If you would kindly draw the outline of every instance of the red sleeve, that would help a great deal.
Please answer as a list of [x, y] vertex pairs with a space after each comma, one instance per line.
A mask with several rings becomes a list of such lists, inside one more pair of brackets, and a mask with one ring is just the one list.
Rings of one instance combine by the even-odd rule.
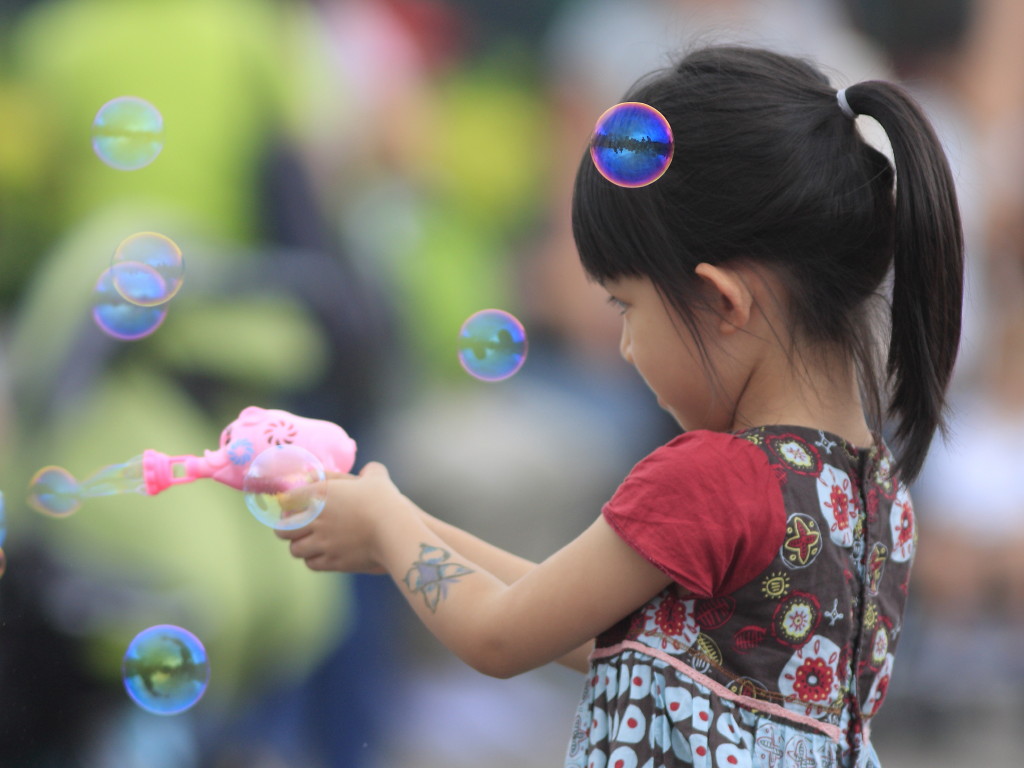
[[602, 510], [606, 521], [630, 546], [696, 597], [708, 597], [730, 594], [756, 577], [770, 564], [783, 541], [786, 519], [781, 489], [764, 453], [746, 440], [729, 434], [700, 430], [687, 433], [660, 447], [637, 464]]

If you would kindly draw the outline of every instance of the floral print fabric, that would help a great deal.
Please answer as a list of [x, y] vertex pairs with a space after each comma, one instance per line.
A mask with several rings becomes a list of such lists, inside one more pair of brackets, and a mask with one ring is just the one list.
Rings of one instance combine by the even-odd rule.
[[[627, 651], [608, 661], [602, 660], [593, 665], [576, 718], [575, 735], [569, 747], [566, 766], [573, 768], [669, 768], [673, 766], [757, 768], [826, 768], [841, 764], [840, 745], [822, 734], [813, 733], [715, 695], [710, 688], [696, 683], [667, 663], [634, 651]], [[878, 768], [878, 759], [870, 745], [862, 751], [855, 768]]]
[[[776, 557], [759, 576], [731, 593], [696, 599], [674, 584], [599, 638], [565, 765], [577, 768], [656, 768], [673, 765], [798, 767], [837, 766], [865, 768], [879, 764], [866, 735], [868, 720], [878, 712], [888, 686], [900, 630], [916, 536], [913, 508], [905, 488], [891, 474], [892, 460], [884, 446], [863, 451], [827, 433], [797, 427], [751, 429], [734, 437], [766, 455], [786, 506], [785, 530]], [[669, 469], [676, 484], [680, 473], [699, 472], [705, 483], [715, 478], [716, 467], [689, 463]], [[642, 552], [642, 542], [628, 542]], [[678, 536], [688, 535], [681, 523]]]

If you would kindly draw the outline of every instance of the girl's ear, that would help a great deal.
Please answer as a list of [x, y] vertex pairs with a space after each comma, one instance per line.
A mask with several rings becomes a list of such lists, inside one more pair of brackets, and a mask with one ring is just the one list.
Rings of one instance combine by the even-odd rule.
[[712, 306], [720, 317], [719, 330], [725, 334], [730, 334], [745, 327], [750, 319], [754, 298], [740, 274], [735, 270], [702, 262], [696, 266], [695, 273], [701, 280]]

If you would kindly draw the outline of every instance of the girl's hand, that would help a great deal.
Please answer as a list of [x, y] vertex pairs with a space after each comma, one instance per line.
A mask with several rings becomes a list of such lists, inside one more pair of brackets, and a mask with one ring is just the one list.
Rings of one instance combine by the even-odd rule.
[[279, 538], [290, 541], [290, 552], [294, 557], [303, 559], [311, 570], [382, 574], [387, 572], [380, 560], [379, 537], [383, 522], [391, 516], [403, 514], [414, 508], [391, 481], [388, 471], [382, 464], [371, 462], [362, 469], [359, 475], [331, 475], [327, 481], [327, 496], [324, 508], [320, 515], [307, 525], [295, 530], [277, 530], [276, 534]]

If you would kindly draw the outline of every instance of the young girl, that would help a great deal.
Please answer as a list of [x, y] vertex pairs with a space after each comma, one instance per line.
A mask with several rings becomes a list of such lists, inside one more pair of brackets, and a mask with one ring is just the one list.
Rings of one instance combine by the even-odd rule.
[[[669, 121], [675, 153], [665, 175], [645, 187], [627, 188], [608, 182], [585, 153], [578, 172], [573, 203], [573, 230], [584, 267], [622, 314], [621, 352], [686, 432], [639, 462], [587, 531], [539, 565], [525, 561], [428, 515], [396, 489], [383, 466], [372, 462], [355, 478], [331, 479], [325, 512], [308, 527], [280, 534], [311, 569], [390, 574], [425, 626], [462, 659], [485, 674], [507, 678], [557, 659], [588, 674], [565, 765], [616, 768], [674, 766], [876, 766], [868, 728], [886, 693], [900, 632], [917, 529], [907, 490], [943, 417], [944, 397], [958, 345], [962, 286], [962, 240], [953, 185], [944, 155], [924, 115], [900, 87], [867, 81], [837, 93], [819, 71], [804, 61], [752, 48], [716, 47], [697, 51], [636, 85], [626, 99], [654, 107]], [[859, 137], [854, 115], [871, 115], [889, 135], [896, 167]], [[901, 448], [895, 461], [879, 435], [884, 420]], [[891, 273], [891, 312], [882, 296]]]

